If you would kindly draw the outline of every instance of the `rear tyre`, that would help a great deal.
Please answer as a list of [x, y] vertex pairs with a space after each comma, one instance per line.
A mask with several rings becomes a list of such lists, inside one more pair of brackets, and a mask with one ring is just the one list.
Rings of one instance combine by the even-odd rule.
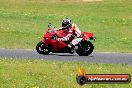
[[36, 49], [39, 54], [43, 54], [46, 55], [50, 53], [49, 49], [48, 48], [44, 43], [40, 41], [36, 46]]
[[93, 51], [94, 47], [92, 43], [89, 41], [82, 41], [78, 46], [78, 50], [77, 48], [76, 53], [80, 56], [86, 56], [90, 55]]

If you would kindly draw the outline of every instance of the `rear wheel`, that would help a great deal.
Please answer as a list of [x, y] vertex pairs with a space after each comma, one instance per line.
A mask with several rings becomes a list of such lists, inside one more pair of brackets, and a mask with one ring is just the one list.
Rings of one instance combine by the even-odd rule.
[[78, 46], [78, 50], [77, 48], [76, 53], [80, 56], [86, 56], [90, 55], [93, 51], [94, 47], [92, 43], [89, 41], [82, 41]]
[[50, 53], [49, 49], [48, 48], [44, 43], [40, 41], [36, 46], [36, 49], [39, 54], [44, 54], [45, 55]]

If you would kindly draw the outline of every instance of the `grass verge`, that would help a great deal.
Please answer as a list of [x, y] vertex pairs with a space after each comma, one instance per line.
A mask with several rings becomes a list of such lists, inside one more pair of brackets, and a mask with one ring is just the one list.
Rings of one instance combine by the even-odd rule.
[[76, 74], [78, 73], [78, 69], [81, 64], [88, 74], [111, 74], [128, 74], [132, 75], [132, 66], [124, 64], [96, 64], [92, 64], [84, 62], [64, 62], [54, 61], [40, 60], [18, 59], [8, 58], [10, 59], [4, 58], [0, 58], [0, 84], [1, 88], [81, 88], [79, 87], [84, 88], [132, 88], [132, 83], [126, 84], [90, 84], [82, 86], [78, 85], [76, 82]]

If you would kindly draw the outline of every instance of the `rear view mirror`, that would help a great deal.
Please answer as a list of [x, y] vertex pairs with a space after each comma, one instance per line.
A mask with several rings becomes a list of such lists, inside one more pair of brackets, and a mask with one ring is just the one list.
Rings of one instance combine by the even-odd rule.
[[48, 27], [50, 28], [51, 24], [52, 23], [48, 23]]

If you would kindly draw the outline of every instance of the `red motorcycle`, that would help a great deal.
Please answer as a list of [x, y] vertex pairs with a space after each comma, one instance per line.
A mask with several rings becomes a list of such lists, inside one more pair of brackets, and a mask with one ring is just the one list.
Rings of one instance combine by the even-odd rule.
[[[64, 42], [55, 40], [54, 38], [58, 37], [62, 37], [62, 35], [61, 35], [63, 31], [62, 30], [58, 30], [50, 28], [51, 24], [49, 24], [48, 27], [49, 27], [47, 31], [43, 36], [43, 39], [36, 45], [36, 49], [39, 54], [43, 54], [46, 55], [50, 53], [50, 52], [55, 53], [70, 53], [70, 50], [68, 46], [69, 42]], [[76, 52], [79, 56], [86, 56], [90, 55], [93, 51], [94, 47], [91, 41], [89, 40], [94, 40], [95, 42], [95, 38], [93, 33], [86, 32], [82, 32], [82, 41], [80, 41], [76, 46], [75, 44], [75, 48], [74, 48]]]

